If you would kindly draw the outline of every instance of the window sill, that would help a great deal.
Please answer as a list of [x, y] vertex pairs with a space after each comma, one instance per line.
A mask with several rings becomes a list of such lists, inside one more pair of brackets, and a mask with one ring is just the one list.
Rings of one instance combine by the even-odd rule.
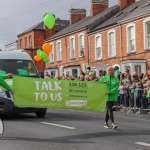
[[62, 61], [63, 60], [60, 60], [56, 62], [58, 62], [58, 63]]
[[108, 59], [116, 59], [116, 56], [111, 56], [113, 57], [109, 57]]
[[145, 51], [150, 51], [150, 48], [146, 48], [146, 49], [143, 50]]
[[70, 60], [75, 60], [75, 58], [70, 58]]
[[133, 52], [129, 52], [126, 54], [131, 55], [136, 53], [136, 51], [135, 51]]
[[79, 56], [79, 58], [84, 58], [86, 56]]
[[97, 59], [96, 62], [101, 61], [102, 61], [102, 57], [101, 59]]
[[54, 62], [50, 62], [50, 64], [54, 64]]

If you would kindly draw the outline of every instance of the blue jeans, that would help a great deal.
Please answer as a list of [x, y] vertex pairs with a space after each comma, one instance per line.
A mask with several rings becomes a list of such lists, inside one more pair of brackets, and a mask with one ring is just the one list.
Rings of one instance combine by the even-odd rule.
[[120, 105], [123, 105], [124, 107], [124, 94], [120, 94]]
[[150, 98], [148, 98], [148, 108], [146, 109], [150, 109]]
[[142, 96], [140, 101], [141, 103], [141, 108], [143, 109], [147, 109], [148, 104], [147, 103], [147, 98], [144, 96]]

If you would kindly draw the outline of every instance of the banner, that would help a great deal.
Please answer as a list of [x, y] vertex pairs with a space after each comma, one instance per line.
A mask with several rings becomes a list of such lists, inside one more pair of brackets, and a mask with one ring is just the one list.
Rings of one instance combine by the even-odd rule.
[[83, 81], [63, 80], [59, 80], [47, 79], [23, 77], [15, 76], [13, 78], [13, 87], [14, 93], [13, 97], [15, 105], [21, 107], [25, 107], [46, 108], [51, 108], [70, 109], [83, 110], [100, 111], [104, 111], [105, 109], [106, 90], [106, 86], [105, 84], [93, 81]]

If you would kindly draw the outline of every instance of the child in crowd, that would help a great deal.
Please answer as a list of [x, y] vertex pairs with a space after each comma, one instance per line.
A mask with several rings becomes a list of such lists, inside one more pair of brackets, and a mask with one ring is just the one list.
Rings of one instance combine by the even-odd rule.
[[120, 106], [123, 107], [124, 107], [124, 93], [125, 95], [124, 83], [122, 82], [120, 82], [120, 85], [118, 89], [119, 90], [120, 98]]

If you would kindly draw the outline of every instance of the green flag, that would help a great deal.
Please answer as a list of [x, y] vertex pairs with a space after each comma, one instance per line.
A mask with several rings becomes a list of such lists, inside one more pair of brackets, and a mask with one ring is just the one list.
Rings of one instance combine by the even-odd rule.
[[13, 78], [13, 83], [14, 97], [13, 95], [15, 105], [21, 107], [25, 107], [46, 108], [51, 108], [70, 109], [83, 110], [100, 111], [104, 111], [105, 109], [106, 89], [106, 85], [102, 83], [90, 81], [85, 81], [63, 80], [59, 80], [47, 79], [23, 77], [15, 76]]

